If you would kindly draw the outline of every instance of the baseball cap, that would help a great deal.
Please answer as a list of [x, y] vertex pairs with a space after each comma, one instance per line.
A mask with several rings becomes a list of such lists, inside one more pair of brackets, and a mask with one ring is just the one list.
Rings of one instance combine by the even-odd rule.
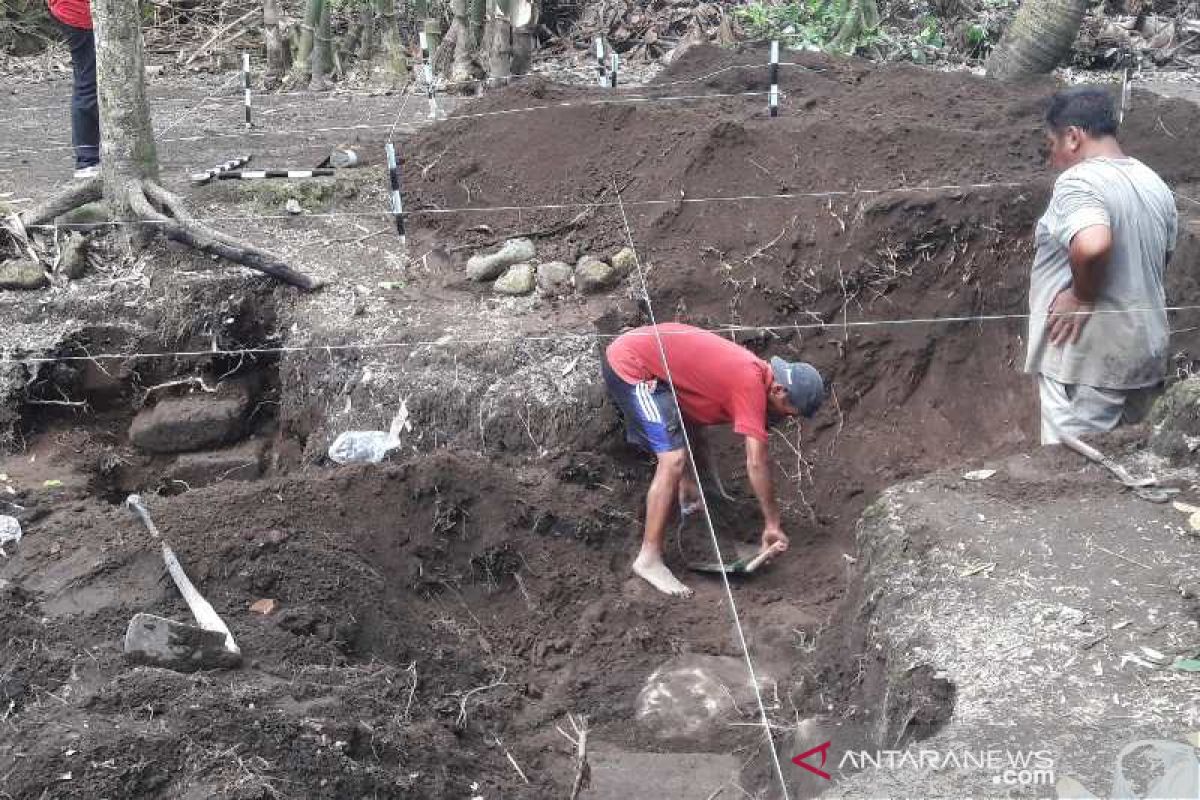
[[775, 381], [786, 389], [791, 404], [797, 408], [804, 417], [811, 417], [818, 410], [825, 398], [825, 389], [821, 375], [813, 366], [804, 362], [789, 362], [776, 356], [771, 358], [770, 363]]

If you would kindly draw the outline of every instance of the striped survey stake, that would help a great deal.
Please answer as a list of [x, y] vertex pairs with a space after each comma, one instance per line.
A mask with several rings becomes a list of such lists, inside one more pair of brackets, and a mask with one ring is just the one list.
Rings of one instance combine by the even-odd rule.
[[402, 247], [406, 245], [406, 238], [401, 191], [401, 181], [402, 175], [393, 142], [386, 142], [386, 149], [392, 213]]
[[282, 179], [293, 179], [334, 176], [337, 170], [330, 168], [316, 168], [301, 170], [281, 169], [247, 170], [233, 169], [218, 173], [215, 177], [220, 180]]
[[243, 69], [244, 107], [244, 114], [245, 118], [244, 123], [247, 129], [252, 128], [251, 93], [250, 70], [250, 57], [248, 53], [243, 53], [242, 65]]
[[769, 113], [771, 117], [778, 117], [779, 97], [778, 79], [779, 71], [779, 44], [777, 40], [772, 40], [770, 47], [770, 85], [768, 97]]
[[251, 161], [251, 155], [245, 155], [225, 162], [202, 172], [190, 174], [190, 179], [197, 184], [201, 184], [206, 183], [221, 174], [237, 168]]
[[600, 86], [609, 86], [609, 81], [607, 75], [607, 66], [604, 57], [604, 42], [602, 37], [598, 36], [594, 37], [595, 55], [597, 64], [598, 82]]
[[426, 90], [429, 106], [429, 119], [436, 119], [438, 115], [438, 107], [435, 92], [434, 75], [429, 46], [428, 34], [423, 30], [418, 33], [423, 65], [423, 73], [426, 85]]

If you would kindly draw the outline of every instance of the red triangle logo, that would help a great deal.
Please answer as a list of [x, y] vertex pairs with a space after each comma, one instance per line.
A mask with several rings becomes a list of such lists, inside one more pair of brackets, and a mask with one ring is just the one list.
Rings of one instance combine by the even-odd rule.
[[820, 767], [824, 767], [827, 761], [828, 750], [831, 746], [831, 740], [826, 742], [798, 755], [792, 759], [793, 763], [826, 780], [831, 780], [831, 775], [823, 770], [811, 764], [807, 763], [806, 759], [818, 753], [820, 754]]

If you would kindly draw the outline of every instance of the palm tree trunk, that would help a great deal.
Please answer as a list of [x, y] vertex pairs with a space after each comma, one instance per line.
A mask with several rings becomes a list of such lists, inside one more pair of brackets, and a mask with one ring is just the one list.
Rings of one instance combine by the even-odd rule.
[[1088, 5], [1087, 0], [1025, 0], [986, 63], [987, 76], [1003, 81], [1013, 81], [1050, 72], [1068, 53], [1077, 35]]

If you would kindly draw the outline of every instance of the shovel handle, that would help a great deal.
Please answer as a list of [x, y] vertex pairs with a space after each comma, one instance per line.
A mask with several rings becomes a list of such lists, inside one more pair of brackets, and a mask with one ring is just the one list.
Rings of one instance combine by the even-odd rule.
[[155, 524], [141, 501], [140, 495], [136, 494], [130, 494], [125, 501], [126, 506], [132, 510], [141, 520], [145, 526], [155, 539], [161, 540], [160, 534]]
[[745, 565], [744, 570], [747, 572], [753, 572], [767, 560], [780, 552], [782, 548], [780, 544], [776, 543], [761, 552]]

